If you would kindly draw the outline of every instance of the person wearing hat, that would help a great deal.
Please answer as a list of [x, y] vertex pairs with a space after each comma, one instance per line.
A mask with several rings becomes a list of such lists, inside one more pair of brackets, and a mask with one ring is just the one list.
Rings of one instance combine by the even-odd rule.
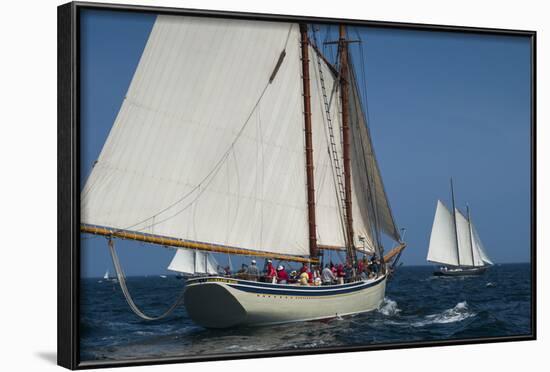
[[322, 281], [324, 285], [330, 285], [337, 281], [337, 279], [333, 272], [332, 271], [329, 264], [326, 264], [324, 269], [323, 270], [321, 275], [322, 277]]
[[256, 260], [253, 259], [251, 262], [251, 265], [247, 267], [246, 273], [248, 277], [249, 280], [252, 280], [257, 281], [260, 273], [256, 265]]
[[287, 284], [289, 279], [287, 272], [285, 270], [284, 266], [280, 265], [277, 268], [277, 282], [280, 284]]
[[269, 260], [267, 261], [266, 272], [266, 282], [270, 282], [275, 283], [277, 282], [277, 274], [271, 260]]

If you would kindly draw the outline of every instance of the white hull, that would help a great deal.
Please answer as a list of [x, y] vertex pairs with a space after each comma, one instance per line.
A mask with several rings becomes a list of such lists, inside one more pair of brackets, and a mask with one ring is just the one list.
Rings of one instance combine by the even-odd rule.
[[224, 328], [236, 326], [260, 326], [312, 320], [325, 319], [371, 311], [376, 309], [384, 299], [386, 282], [386, 277], [381, 277], [374, 280], [364, 281], [341, 285], [310, 287], [303, 287], [295, 285], [280, 285], [217, 277], [209, 277], [190, 280], [185, 291], [184, 298], [187, 311], [192, 320], [198, 324], [210, 328]]

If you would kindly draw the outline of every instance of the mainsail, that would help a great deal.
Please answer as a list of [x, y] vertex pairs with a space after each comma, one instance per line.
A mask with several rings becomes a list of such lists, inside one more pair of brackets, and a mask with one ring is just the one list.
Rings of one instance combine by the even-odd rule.
[[[298, 25], [275, 23], [168, 16], [160, 15], [156, 21], [117, 118], [95, 166], [82, 192], [82, 223], [189, 240], [277, 253], [308, 255], [305, 171], [300, 77], [299, 32]], [[286, 55], [273, 81], [268, 81], [283, 49]]]
[[[93, 232], [102, 227], [106, 236], [112, 231], [125, 231], [124, 238], [139, 239], [150, 236], [160, 245], [166, 240], [189, 242], [199, 249], [203, 243], [215, 245], [220, 252], [254, 255], [258, 253], [303, 257], [309, 255], [306, 166], [304, 152], [304, 110], [301, 79], [300, 29], [298, 24], [158, 15], [118, 115], [81, 194], [81, 221], [84, 231]], [[345, 249], [346, 242], [342, 219], [342, 206], [334, 173], [333, 156], [342, 159], [341, 136], [341, 117], [338, 92], [339, 78], [310, 45], [311, 105], [317, 245]], [[356, 138], [352, 155], [352, 191], [354, 246], [372, 250], [377, 246], [377, 228], [398, 241], [399, 234], [392, 216], [362, 111], [356, 83], [351, 85], [352, 136]], [[328, 119], [336, 127], [332, 136], [326, 131]], [[330, 97], [330, 109], [326, 109], [322, 97], [328, 93]], [[185, 249], [178, 249], [174, 260], [187, 256]], [[330, 142], [335, 142], [336, 151], [330, 152]], [[369, 188], [373, 188], [372, 197], [367, 196]], [[326, 92], [322, 90], [321, 79], [326, 86]]]
[[431, 262], [454, 266], [458, 266], [458, 251], [456, 242], [453, 218], [452, 214], [442, 202], [438, 200], [430, 239], [427, 260]]

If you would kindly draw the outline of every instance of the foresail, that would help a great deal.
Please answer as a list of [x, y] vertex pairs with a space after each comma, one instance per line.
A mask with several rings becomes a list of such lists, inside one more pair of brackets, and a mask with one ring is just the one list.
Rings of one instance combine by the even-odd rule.
[[[369, 132], [362, 107], [358, 85], [353, 73], [350, 78], [351, 82], [350, 86], [351, 90], [350, 99], [350, 124], [352, 139], [352, 149], [351, 151], [353, 184], [356, 190], [355, 192], [361, 207], [361, 211], [364, 220], [370, 223], [377, 222], [378, 226], [373, 227], [378, 228], [395, 241], [400, 241], [400, 234], [394, 219], [387, 196]], [[372, 198], [374, 202], [369, 202], [367, 198]], [[367, 190], [370, 184], [370, 192]], [[367, 205], [373, 206], [368, 209]]]
[[438, 263], [447, 265], [458, 266], [458, 261], [457, 250], [454, 227], [453, 217], [451, 213], [443, 203], [438, 200], [434, 220], [430, 237], [427, 260], [434, 263]]
[[472, 234], [474, 245], [474, 250], [477, 254], [483, 265], [488, 264], [486, 265], [491, 265], [495, 264], [491, 261], [486, 252], [483, 244], [475, 227], [473, 223], [471, 225], [472, 230]]
[[309, 254], [308, 239], [302, 91], [300, 70], [299, 27], [295, 24], [159, 15], [156, 20], [124, 101], [106, 142], [81, 194], [81, 223], [188, 240], [290, 255], [305, 255]]

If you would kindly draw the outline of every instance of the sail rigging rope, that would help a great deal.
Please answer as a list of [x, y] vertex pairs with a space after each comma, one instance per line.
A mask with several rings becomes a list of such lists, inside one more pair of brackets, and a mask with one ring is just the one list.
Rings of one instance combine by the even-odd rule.
[[183, 303], [184, 290], [183, 289], [176, 299], [176, 300], [165, 312], [157, 316], [151, 316], [146, 314], [141, 310], [138, 307], [134, 301], [127, 287], [126, 282], [126, 278], [123, 270], [120, 263], [112, 238], [108, 238], [108, 245], [113, 263], [117, 276], [118, 281], [121, 289], [128, 304], [131, 309], [136, 315], [145, 320], [150, 321], [160, 320], [170, 315], [179, 305]]

